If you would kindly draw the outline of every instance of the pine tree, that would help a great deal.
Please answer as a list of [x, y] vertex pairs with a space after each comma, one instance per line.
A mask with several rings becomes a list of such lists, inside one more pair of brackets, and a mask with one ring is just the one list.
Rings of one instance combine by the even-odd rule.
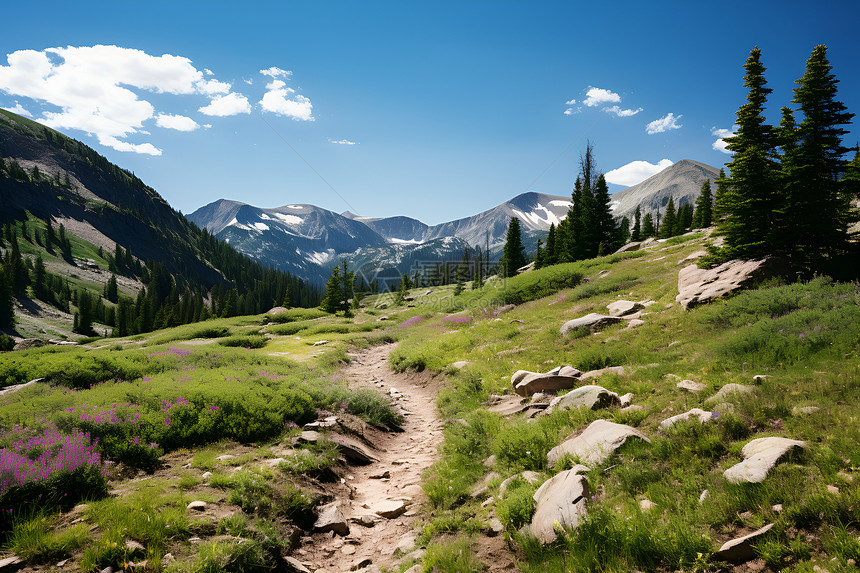
[[547, 239], [545, 251], [545, 260], [544, 262], [546, 266], [557, 264], [559, 256], [557, 246], [557, 232], [555, 224], [551, 223]]
[[343, 300], [342, 283], [340, 275], [340, 268], [335, 265], [331, 276], [327, 283], [325, 294], [320, 306], [323, 311], [334, 314], [341, 308], [341, 301]]
[[112, 274], [110, 278], [106, 284], [104, 288], [104, 297], [109, 301], [114, 303], [118, 303], [118, 287], [117, 283], [116, 276]]
[[36, 298], [43, 301], [48, 301], [49, 297], [46, 283], [47, 275], [46, 269], [40, 252], [36, 258], [33, 271], [32, 282], [33, 291]]
[[285, 288], [284, 295], [281, 305], [286, 308], [292, 308], [292, 303], [290, 295], [290, 286], [288, 283]]
[[518, 269], [525, 265], [526, 263], [521, 237], [520, 223], [518, 217], [512, 217], [510, 222], [502, 257], [500, 261], [500, 274], [503, 278], [515, 276]]
[[845, 168], [844, 154], [849, 150], [842, 145], [842, 137], [848, 132], [842, 126], [848, 125], [854, 114], [847, 112], [845, 105], [836, 99], [838, 81], [826, 56], [826, 46], [818, 45], [807, 61], [805, 74], [797, 82], [792, 102], [799, 105], [803, 118], [796, 130], [796, 153], [783, 156], [783, 167], [794, 179], [795, 185], [788, 199], [788, 209], [792, 219], [785, 222], [793, 228], [794, 262], [803, 266], [820, 267], [824, 261], [846, 248], [849, 207], [849, 197], [841, 191], [839, 179]]
[[860, 198], [860, 144], [855, 149], [855, 154], [853, 160], [846, 165], [844, 174], [841, 180], [842, 184], [842, 192], [851, 197]]
[[673, 197], [670, 196], [659, 232], [659, 238], [668, 238], [674, 235], [676, 222], [676, 212]]
[[88, 336], [93, 334], [92, 327], [93, 316], [92, 315], [92, 300], [88, 291], [84, 289], [79, 289], [77, 297], [77, 305], [78, 309], [74, 316], [75, 332]]
[[472, 290], [478, 290], [482, 288], [484, 284], [484, 278], [483, 274], [484, 270], [483, 260], [483, 256], [480, 250], [480, 247], [478, 247], [474, 264], [475, 264], [475, 268], [474, 277], [472, 283]]
[[766, 87], [764, 75], [765, 68], [760, 61], [761, 51], [756, 46], [745, 63], [744, 86], [748, 88], [747, 103], [741, 106], [737, 113], [737, 130], [734, 136], [726, 138], [727, 147], [733, 154], [732, 160], [727, 164], [731, 173], [727, 188], [720, 198], [721, 202], [720, 211], [722, 218], [718, 224], [718, 233], [725, 236], [725, 245], [718, 255], [726, 258], [741, 257], [755, 257], [774, 251], [774, 235], [773, 214], [777, 207], [776, 189], [778, 168], [776, 161], [776, 140], [773, 128], [765, 122], [764, 110], [767, 97], [772, 90]]
[[647, 213], [644, 217], [642, 226], [641, 237], [643, 239], [655, 236], [655, 229], [653, 221], [653, 217], [651, 213]]
[[597, 178], [593, 194], [593, 222], [594, 234], [592, 250], [593, 254], [604, 254], [615, 250], [618, 245], [619, 230], [612, 215], [608, 186], [604, 175], [600, 174]]
[[641, 237], [641, 210], [640, 206], [637, 206], [634, 216], [634, 224], [630, 239], [631, 241], [635, 242], [640, 241]]
[[625, 216], [622, 219], [619, 226], [619, 236], [618, 247], [622, 246], [627, 243], [630, 239], [631, 233], [630, 226], [630, 222], [629, 218]]
[[338, 309], [344, 311], [347, 317], [352, 315], [351, 310], [353, 303], [356, 300], [354, 291], [355, 275], [354, 271], [349, 271], [347, 260], [342, 261], [343, 266], [342, 283], [341, 288], [342, 298]]
[[535, 259], [534, 260], [534, 269], [538, 269], [545, 266], [546, 250], [543, 246], [543, 240], [538, 239], [537, 243]]
[[15, 323], [14, 308], [14, 300], [10, 277], [8, 275], [8, 270], [4, 267], [0, 265], [0, 329], [12, 329]]
[[706, 180], [702, 186], [700, 194], [695, 203], [695, 211], [692, 223], [692, 228], [706, 228], [711, 226], [713, 216], [712, 209], [712, 201], [711, 184], [710, 180]]

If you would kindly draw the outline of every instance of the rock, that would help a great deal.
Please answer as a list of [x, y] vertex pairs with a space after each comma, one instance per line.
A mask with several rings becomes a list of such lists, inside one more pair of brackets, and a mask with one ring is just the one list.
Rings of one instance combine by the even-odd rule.
[[323, 532], [334, 531], [337, 535], [345, 536], [349, 534], [349, 527], [345, 518], [337, 501], [318, 507], [318, 516], [316, 521], [313, 526], [316, 531]]
[[319, 346], [323, 345], [328, 344], [329, 341], [327, 340], [320, 340], [315, 342], [311, 345], [315, 346]]
[[622, 321], [621, 317], [604, 315], [596, 313], [591, 313], [586, 316], [568, 321], [561, 326], [560, 333], [565, 336], [572, 331], [580, 329], [586, 329], [592, 332], [596, 332], [608, 326]]
[[744, 563], [756, 558], [757, 555], [751, 546], [757, 543], [759, 538], [768, 532], [773, 526], [773, 524], [769, 524], [748, 535], [731, 540], [722, 545], [718, 552], [713, 555], [714, 561], [722, 561], [737, 564]]
[[370, 479], [388, 479], [392, 476], [391, 475], [389, 470], [385, 470], [383, 471], [374, 473], [369, 476]]
[[487, 494], [489, 490], [489, 483], [494, 480], [500, 479], [501, 475], [494, 471], [489, 473], [479, 482], [474, 486], [470, 496], [473, 498], [481, 497]]
[[835, 495], [839, 495], [840, 491], [838, 487], [833, 485], [827, 485], [827, 491], [831, 494]]
[[649, 439], [641, 432], [629, 426], [601, 419], [593, 422], [578, 436], [567, 440], [558, 446], [554, 447], [547, 455], [548, 462], [551, 467], [565, 455], [570, 455], [589, 467], [597, 466], [607, 459], [630, 438], [638, 438], [650, 443]]
[[501, 315], [514, 309], [516, 305], [508, 304], [497, 308], [493, 312], [493, 317], [497, 317]]
[[494, 466], [497, 462], [497, 457], [494, 453], [492, 455], [482, 461], [482, 465], [485, 467], [490, 468]]
[[530, 405], [527, 403], [523, 403], [521, 397], [517, 395], [509, 395], [503, 397], [488, 408], [489, 412], [497, 413], [505, 417], [517, 414], [528, 409]]
[[513, 388], [518, 395], [526, 397], [536, 393], [549, 392], [573, 388], [579, 383], [579, 379], [572, 376], [533, 374], [535, 375], [523, 377]]
[[742, 452], [745, 460], [724, 471], [724, 476], [730, 483], [740, 483], [744, 482], [755, 483], [762, 482], [773, 467], [783, 457], [807, 446], [806, 442], [777, 437], [766, 437], [752, 440], [743, 447]]
[[175, 562], [176, 560], [172, 553], [166, 553], [162, 558], [161, 565], [162, 563], [162, 567], [166, 567], [171, 564]]
[[814, 413], [820, 410], [820, 408], [815, 406], [811, 406], [799, 407], [796, 406], [792, 408], [792, 415], [809, 415]]
[[578, 377], [582, 375], [581, 371], [568, 365], [564, 365], [558, 369], [557, 375], [562, 376]]
[[617, 394], [597, 385], [586, 385], [572, 390], [568, 393], [553, 400], [552, 404], [554, 408], [562, 411], [583, 408], [594, 410], [603, 409], [620, 405], [620, 400]]
[[645, 409], [642, 405], [636, 404], [631, 404], [631, 405], [624, 407], [619, 410], [620, 413], [627, 413], [634, 412], [645, 411]]
[[211, 478], [213, 474], [209, 471], [207, 471], [202, 474], [202, 479], [207, 480]]
[[709, 491], [710, 490], [707, 489], [703, 490], [699, 497], [699, 504], [702, 505], [708, 497], [709, 495]]
[[416, 563], [416, 564], [412, 566], [403, 573], [422, 573], [423, 571], [423, 565], [420, 563]]
[[215, 458], [215, 460], [220, 461], [224, 461], [232, 459], [234, 459], [236, 456], [229, 454], [225, 454]]
[[700, 423], [707, 423], [713, 419], [713, 413], [709, 411], [705, 411], [698, 408], [693, 408], [687, 412], [673, 416], [662, 421], [659, 426], [660, 430], [666, 431], [678, 422], [682, 422], [689, 421], [691, 418], [696, 417]]
[[409, 553], [415, 549], [415, 543], [418, 536], [413, 532], [409, 532], [401, 536], [395, 549], [395, 551], [399, 551], [401, 554], [405, 554]]
[[683, 380], [675, 385], [677, 388], [693, 393], [698, 393], [702, 391], [707, 388], [707, 385], [702, 383], [696, 382], [692, 380]]
[[637, 251], [642, 246], [642, 242], [637, 241], [635, 242], [630, 242], [618, 249], [615, 253], [616, 254], [620, 253]]
[[499, 487], [499, 497], [501, 498], [510, 485], [517, 479], [523, 479], [531, 484], [535, 483], [541, 479], [541, 474], [537, 472], [529, 470], [526, 470], [504, 480]]
[[345, 555], [351, 555], [355, 554], [356, 550], [357, 549], [353, 546], [351, 545], [347, 545], [341, 548], [341, 552]]
[[449, 366], [458, 370], [459, 370], [470, 364], [470, 361], [463, 360], [461, 361], [457, 361], [450, 364]]
[[44, 340], [36, 338], [26, 338], [19, 341], [14, 345], [13, 350], [15, 351], [24, 350], [32, 348], [39, 348], [44, 346], [47, 344]]
[[769, 256], [762, 259], [752, 260], [731, 260], [712, 269], [701, 269], [694, 265], [690, 265], [680, 270], [678, 278], [678, 287], [679, 293], [675, 298], [685, 310], [700, 304], [710, 302], [736, 290], [748, 287], [765, 279], [777, 276], [787, 275], [790, 269], [785, 261], [776, 257]]
[[363, 445], [356, 440], [340, 434], [330, 434], [328, 437], [331, 442], [338, 446], [339, 451], [351, 465], [367, 465], [379, 460], [374, 456]]
[[542, 484], [533, 497], [536, 504], [536, 508], [531, 524], [531, 533], [543, 544], [553, 543], [558, 538], [555, 529], [556, 524], [565, 529], [574, 529], [586, 514], [586, 503], [589, 493], [587, 478], [572, 470], [567, 470], [559, 473]]
[[125, 542], [125, 546], [126, 550], [129, 554], [133, 554], [136, 552], [143, 553], [147, 552], [146, 551], [145, 547], [140, 543], [134, 540], [128, 539]]
[[498, 518], [494, 517], [488, 521], [487, 526], [483, 529], [488, 537], [494, 537], [504, 532], [504, 526]]
[[580, 376], [580, 382], [584, 382], [591, 379], [596, 379], [605, 375], [614, 375], [621, 376], [625, 374], [625, 368], [622, 366], [611, 366], [600, 369], [589, 371]]
[[639, 506], [641, 510], [645, 511], [649, 511], [657, 506], [657, 504], [650, 500], [646, 499], [639, 500]]
[[717, 393], [705, 400], [705, 404], [710, 404], [724, 402], [732, 395], [737, 394], [752, 394], [755, 390], [754, 386], [749, 386], [733, 383], [729, 383], [720, 388], [720, 389]]
[[372, 511], [383, 518], [390, 519], [395, 519], [406, 512], [408, 504], [404, 501], [386, 500], [376, 504], [372, 507]]
[[376, 519], [374, 516], [365, 514], [355, 518], [353, 518], [353, 522], [357, 523], [365, 527], [372, 527], [376, 524]]
[[309, 569], [302, 563], [296, 559], [286, 555], [283, 559], [287, 567], [287, 571], [291, 573], [310, 573]]
[[313, 430], [305, 430], [301, 432], [297, 440], [301, 443], [316, 443], [324, 438], [323, 434], [317, 431]]
[[0, 559], [0, 571], [11, 571], [19, 569], [23, 566], [24, 560], [19, 557], [15, 555], [13, 555], [5, 558]]
[[641, 303], [624, 300], [619, 300], [611, 303], [607, 306], [610, 316], [617, 317], [622, 317], [639, 311], [645, 308]]
[[631, 405], [634, 394], [632, 393], [626, 393], [626, 394], [620, 397], [620, 400], [619, 405], [623, 408], [628, 406]]
[[[369, 558], [364, 558], [357, 561], [350, 566], [350, 571], [356, 571], [363, 570], [372, 566], [372, 560]], [[379, 571], [377, 567], [376, 571]], [[365, 572], [370, 573], [370, 571]]]
[[645, 321], [638, 318], [633, 318], [628, 321], [627, 326], [623, 330], [631, 330], [645, 324]]
[[752, 379], [754, 384], [759, 385], [763, 384], [767, 379], [769, 375], [764, 375], [758, 374], [760, 375], [754, 375]]
[[205, 511], [207, 506], [206, 502], [200, 501], [192, 501], [187, 505], [186, 509], [188, 510], [201, 511], [199, 512]]

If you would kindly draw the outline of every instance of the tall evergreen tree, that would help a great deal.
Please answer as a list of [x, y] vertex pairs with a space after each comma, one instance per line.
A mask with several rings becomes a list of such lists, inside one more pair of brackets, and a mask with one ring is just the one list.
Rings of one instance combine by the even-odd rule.
[[36, 258], [33, 271], [32, 285], [35, 297], [40, 300], [47, 302], [49, 299], [46, 281], [47, 281], [47, 272], [40, 252]]
[[292, 301], [290, 295], [290, 286], [288, 282], [285, 287], [284, 296], [280, 305], [286, 308], [292, 308]]
[[718, 223], [718, 233], [725, 235], [725, 246], [721, 250], [721, 255], [727, 258], [759, 256], [774, 251], [774, 237], [773, 214], [777, 206], [776, 186], [777, 182], [776, 141], [773, 128], [765, 122], [764, 112], [767, 96], [773, 91], [766, 87], [760, 49], [756, 46], [745, 63], [744, 86], [748, 88], [747, 103], [742, 105], [737, 112], [737, 130], [734, 136], [726, 138], [727, 147], [733, 154], [732, 160], [727, 164], [731, 173], [727, 188], [721, 196], [720, 212], [723, 217]]
[[551, 223], [547, 239], [545, 251], [545, 265], [547, 266], [557, 264], [558, 260], [557, 240], [557, 232], [555, 224]]
[[837, 100], [837, 80], [827, 58], [825, 45], [816, 46], [807, 62], [805, 74], [797, 82], [792, 102], [799, 105], [803, 118], [796, 130], [796, 153], [783, 155], [783, 168], [791, 174], [795, 184], [788, 201], [792, 218], [790, 222], [794, 230], [794, 261], [805, 266], [817, 267], [826, 259], [843, 250], [847, 244], [847, 229], [849, 209], [849, 197], [842, 191], [839, 179], [847, 164], [843, 158], [848, 150], [842, 143], [842, 137], [848, 132], [843, 126], [849, 124], [854, 114], [848, 112], [844, 104]]
[[474, 263], [475, 267], [474, 272], [474, 277], [472, 283], [472, 290], [478, 290], [482, 288], [484, 284], [484, 272], [483, 255], [480, 250], [478, 246]]
[[641, 238], [643, 239], [655, 236], [655, 229], [653, 221], [653, 217], [651, 213], [646, 213], [643, 219], [642, 229], [641, 234]]
[[662, 223], [659, 230], [659, 238], [668, 238], [674, 235], [676, 222], [676, 212], [673, 198], [670, 195]]
[[637, 206], [634, 216], [634, 225], [631, 234], [630, 240], [635, 242], [640, 241], [641, 235], [641, 211], [640, 206]]
[[614, 251], [618, 244], [619, 231], [612, 214], [608, 186], [604, 174], [599, 174], [594, 186], [593, 201], [593, 220], [591, 224], [594, 230], [594, 236], [591, 248], [592, 256]]
[[844, 174], [841, 180], [843, 193], [851, 197], [860, 199], [860, 144], [855, 149], [855, 154], [853, 159], [846, 166]]
[[0, 329], [9, 329], [13, 328], [15, 323], [13, 290], [12, 290], [10, 277], [8, 275], [8, 271], [4, 266], [0, 266]]
[[106, 284], [104, 288], [104, 297], [109, 301], [114, 303], [118, 303], [118, 287], [117, 283], [116, 276], [112, 274], [110, 278]]
[[75, 332], [89, 336], [93, 334], [92, 325], [93, 320], [92, 309], [93, 311], [92, 299], [88, 291], [84, 289], [79, 289], [77, 297], [77, 311], [74, 316], [75, 328]]
[[340, 268], [335, 265], [331, 276], [326, 285], [325, 295], [320, 305], [322, 310], [333, 314], [340, 310], [343, 298], [342, 285], [342, 281], [340, 275]]
[[695, 210], [692, 222], [692, 228], [706, 228], [711, 226], [713, 216], [712, 209], [712, 201], [711, 184], [710, 180], [706, 180], [702, 186], [700, 194], [695, 203]]
[[524, 253], [524, 248], [522, 244], [520, 224], [518, 217], [512, 217], [509, 226], [502, 256], [500, 262], [500, 276], [505, 277], [511, 277], [516, 275], [518, 269], [525, 265], [526, 261]]

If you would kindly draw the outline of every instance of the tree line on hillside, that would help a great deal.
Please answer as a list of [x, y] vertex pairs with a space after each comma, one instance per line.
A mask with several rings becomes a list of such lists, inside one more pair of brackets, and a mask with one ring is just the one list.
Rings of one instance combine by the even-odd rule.
[[[56, 257], [74, 265], [71, 240], [63, 225], [55, 229], [52, 221], [21, 220], [3, 224], [0, 237], [0, 328], [7, 331], [15, 327], [14, 299], [32, 297], [73, 315], [73, 330], [84, 335], [107, 334], [104, 330], [96, 331], [92, 325], [99, 323], [110, 327], [115, 336], [125, 336], [203, 320], [215, 316], [225, 317], [261, 313], [277, 305], [316, 307], [322, 299], [318, 288], [287, 273], [260, 267], [203, 230], [199, 232], [201, 250], [210, 254], [209, 260], [228, 277], [237, 277], [232, 282], [207, 285], [191, 277], [169, 272], [164, 262], [151, 260], [142, 261], [118, 243], [112, 253], [99, 248], [96, 255], [106, 262], [111, 275], [101, 293], [74, 285], [66, 278], [47, 271], [43, 255]], [[116, 276], [124, 276], [144, 284], [135, 298], [120, 292]], [[35, 256], [22, 256], [19, 241], [25, 241]]]

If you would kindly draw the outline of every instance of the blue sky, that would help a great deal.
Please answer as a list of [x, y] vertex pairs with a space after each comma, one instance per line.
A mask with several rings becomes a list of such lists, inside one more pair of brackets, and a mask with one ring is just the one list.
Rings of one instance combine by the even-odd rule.
[[[771, 94], [768, 115], [776, 123], [815, 44], [825, 44], [839, 84], [839, 97], [852, 112], [860, 113], [860, 80], [856, 60], [860, 47], [856, 26], [860, 10], [855, 2], [744, 1], [712, 2], [639, 1], [593, 2], [279, 2], [275, 3], [176, 2], [46, 2], [6, 5], [0, 45], [0, 107], [26, 112], [85, 142], [157, 189], [174, 207], [188, 213], [221, 197], [267, 207], [306, 202], [339, 212], [350, 210], [365, 216], [408, 215], [432, 224], [481, 212], [527, 190], [569, 195], [586, 139], [593, 141], [598, 167], [613, 181], [632, 183], [665, 164], [687, 158], [721, 167], [730, 157], [713, 146], [722, 130], [729, 130], [745, 97], [742, 66], [753, 46], [761, 47]], [[853, 146], [860, 134], [854, 125], [846, 143]]]

